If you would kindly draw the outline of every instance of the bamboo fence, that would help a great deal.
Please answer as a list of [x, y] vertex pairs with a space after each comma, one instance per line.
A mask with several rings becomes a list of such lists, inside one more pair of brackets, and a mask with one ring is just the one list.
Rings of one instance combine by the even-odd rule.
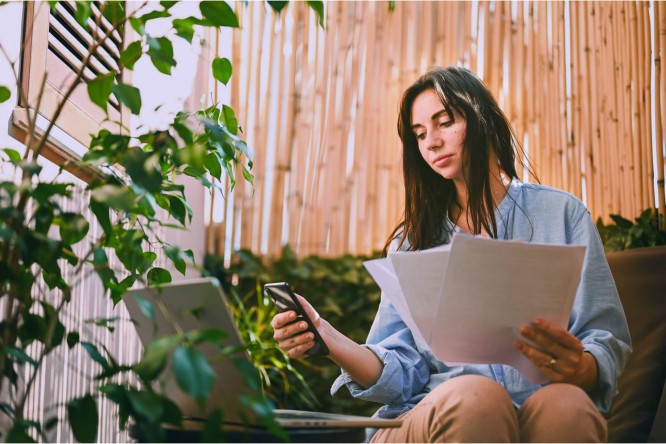
[[[666, 8], [660, 2], [515, 2], [396, 2], [394, 12], [389, 11], [389, 2], [339, 2], [326, 2], [325, 31], [305, 2], [294, 2], [276, 16], [264, 2], [237, 3], [242, 28], [233, 33], [232, 105], [254, 154], [254, 188], [239, 179], [235, 191], [213, 197], [226, 200], [217, 222], [208, 224], [207, 250], [224, 255], [240, 247], [273, 257], [288, 243], [299, 256], [357, 254], [379, 250], [402, 215], [401, 146], [396, 131], [398, 104], [402, 91], [430, 66], [462, 65], [471, 68], [484, 79], [509, 117], [541, 183], [567, 190], [583, 200], [595, 218], [618, 214], [631, 219], [650, 206], [666, 218], [664, 190], [664, 144], [666, 71], [660, 66], [666, 46]], [[529, 181], [524, 165], [518, 165], [518, 172]]]

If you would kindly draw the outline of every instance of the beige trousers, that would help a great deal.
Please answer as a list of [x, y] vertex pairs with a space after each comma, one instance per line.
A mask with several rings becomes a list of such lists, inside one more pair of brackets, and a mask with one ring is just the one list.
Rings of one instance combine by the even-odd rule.
[[374, 435], [371, 442], [589, 442], [605, 442], [607, 438], [607, 423], [589, 397], [582, 389], [570, 384], [552, 384], [539, 389], [517, 411], [505, 389], [495, 381], [486, 377], [474, 375], [466, 375], [451, 379], [441, 384], [413, 408], [399, 417], [403, 422], [402, 427], [381, 429]]

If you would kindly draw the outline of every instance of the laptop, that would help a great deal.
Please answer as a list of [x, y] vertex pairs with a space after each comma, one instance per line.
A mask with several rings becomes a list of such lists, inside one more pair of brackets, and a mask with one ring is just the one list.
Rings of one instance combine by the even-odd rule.
[[[218, 280], [214, 278], [200, 278], [176, 282], [162, 286], [160, 291], [151, 287], [131, 289], [123, 298], [140, 340], [144, 346], [159, 337], [176, 333], [175, 323], [182, 332], [199, 329], [218, 328], [228, 333], [222, 344], [240, 350], [233, 359], [243, 359], [250, 363], [250, 359], [241, 337], [225, 294]], [[203, 413], [195, 401], [177, 385], [168, 364], [159, 382], [164, 385], [166, 393], [179, 407], [186, 418], [196, 421], [216, 407], [221, 407], [226, 423], [240, 423], [252, 417], [252, 413], [242, 407], [239, 397], [253, 393], [245, 383], [245, 376], [230, 359], [211, 346], [203, 346], [198, 348], [207, 358], [216, 375]], [[296, 410], [274, 409], [274, 420], [284, 428], [379, 428], [400, 426], [402, 421], [360, 416]], [[153, 306], [154, 321], [145, 315], [146, 300]]]

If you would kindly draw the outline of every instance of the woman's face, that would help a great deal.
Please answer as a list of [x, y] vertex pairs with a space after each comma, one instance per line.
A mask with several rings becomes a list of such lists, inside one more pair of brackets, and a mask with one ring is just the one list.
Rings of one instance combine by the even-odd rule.
[[453, 111], [453, 118], [450, 118], [441, 101], [433, 89], [427, 89], [418, 95], [413, 102], [411, 117], [411, 128], [417, 140], [420, 153], [424, 159], [432, 169], [443, 177], [464, 184], [462, 165], [463, 147], [466, 133], [466, 122], [462, 116]]

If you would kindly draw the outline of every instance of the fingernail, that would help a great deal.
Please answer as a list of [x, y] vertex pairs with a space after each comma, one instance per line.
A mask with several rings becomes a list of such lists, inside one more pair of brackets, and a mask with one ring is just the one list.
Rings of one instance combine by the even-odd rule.
[[307, 327], [307, 323], [303, 322], [301, 323], [299, 324], [301, 325], [299, 325], [301, 329], [306, 329]]
[[291, 319], [295, 319], [296, 317], [296, 313], [292, 311], [292, 312], [289, 313], [289, 318]]
[[307, 333], [307, 338], [311, 340], [314, 339], [314, 334], [310, 333], [308, 335]]
[[544, 323], [543, 319], [539, 318], [535, 318], [537, 319], [534, 319], [533, 324], [537, 326], [542, 326]]

